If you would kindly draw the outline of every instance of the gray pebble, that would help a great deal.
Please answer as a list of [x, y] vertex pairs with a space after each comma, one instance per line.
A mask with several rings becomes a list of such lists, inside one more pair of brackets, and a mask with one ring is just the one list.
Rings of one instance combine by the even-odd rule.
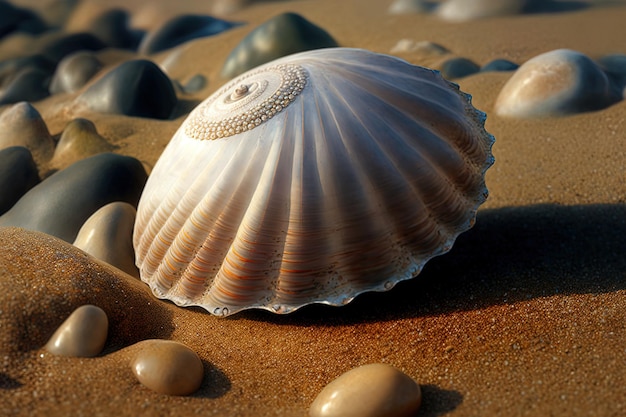
[[226, 78], [231, 78], [241, 74], [253, 68], [284, 56], [299, 52], [322, 48], [338, 46], [337, 42], [324, 30], [295, 13], [284, 13], [273, 18], [260, 25], [245, 37], [231, 52], [227, 58], [221, 71], [221, 77]]
[[104, 153], [78, 161], [67, 168], [52, 175], [27, 192], [10, 210], [0, 217], [0, 227], [15, 226], [50, 234], [70, 243], [74, 241], [80, 228], [91, 215], [101, 207], [114, 201], [123, 201], [136, 206], [147, 177], [146, 173], [141, 162], [134, 158], [110, 153]]
[[153, 62], [146, 60], [132, 60], [123, 63], [114, 68], [91, 85], [77, 98], [78, 102], [83, 104], [95, 112], [119, 114], [130, 116], [166, 119], [170, 116], [177, 102], [177, 98], [172, 83], [166, 74]]
[[39, 177], [37, 167], [30, 152], [27, 148], [19, 146], [15, 146], [0, 150], [0, 215], [3, 214], [11, 208], [26, 192], [39, 183]]
[[80, 51], [71, 54], [62, 59], [59, 63], [54, 74], [50, 84], [50, 93], [54, 94], [66, 92], [70, 93], [78, 91], [81, 88], [102, 68], [102, 64], [92, 52], [84, 51]]

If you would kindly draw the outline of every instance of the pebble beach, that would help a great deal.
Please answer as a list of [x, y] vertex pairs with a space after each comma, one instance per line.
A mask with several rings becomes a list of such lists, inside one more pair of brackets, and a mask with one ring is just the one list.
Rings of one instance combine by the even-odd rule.
[[[387, 364], [404, 374], [395, 380], [415, 381], [421, 392], [418, 412], [370, 415], [461, 416], [623, 416], [626, 412], [626, 55], [626, 3], [619, 0], [554, 1], [248, 0], [178, 1], [18, 0], [0, 4], [0, 79], [0, 416], [315, 416], [312, 406], [324, 388], [345, 373], [372, 364]], [[162, 152], [193, 109], [228, 82], [249, 69], [294, 52], [329, 47], [360, 48], [436, 70], [471, 96], [473, 105], [486, 114], [485, 128], [495, 139], [492, 150], [496, 162], [485, 172], [489, 198], [478, 209], [474, 226], [458, 237], [450, 251], [429, 261], [417, 277], [397, 284], [391, 291], [362, 293], [346, 306], [308, 305], [284, 316], [254, 308], [219, 318], [198, 307], [183, 308], [156, 297], [139, 276], [133, 246], [133, 226], [142, 190]], [[63, 329], [74, 320], [90, 343], [70, 353], [63, 351]], [[143, 372], [167, 363], [187, 378], [173, 390], [166, 382]], [[81, 316], [100, 324], [80, 327]]]

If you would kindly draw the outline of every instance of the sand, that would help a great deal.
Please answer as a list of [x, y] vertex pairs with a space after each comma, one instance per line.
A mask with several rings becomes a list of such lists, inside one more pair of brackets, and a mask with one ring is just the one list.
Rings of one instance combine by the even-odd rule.
[[[0, 415], [19, 416], [113, 415], [126, 416], [303, 416], [319, 391], [340, 374], [362, 364], [380, 362], [392, 364], [415, 379], [423, 388], [423, 404], [418, 416], [622, 416], [626, 408], [626, 101], [602, 110], [565, 117], [534, 120], [503, 119], [493, 114], [493, 102], [511, 73], [481, 73], [454, 81], [473, 96], [474, 105], [488, 114], [486, 128], [497, 138], [493, 151], [497, 162], [486, 174], [490, 197], [479, 211], [475, 227], [461, 236], [450, 253], [429, 262], [418, 278], [399, 285], [388, 293], [363, 294], [347, 307], [309, 306], [285, 317], [252, 310], [225, 319], [155, 299], [144, 284], [58, 240], [42, 234], [16, 229], [0, 230]], [[139, 158], [149, 170], [190, 109], [223, 84], [218, 75], [227, 53], [256, 25], [283, 11], [295, 11], [330, 32], [341, 45], [387, 53], [403, 38], [433, 41], [482, 65], [499, 57], [521, 63], [541, 53], [558, 48], [572, 48], [595, 58], [608, 53], [626, 53], [626, 5], [622, 2], [562, 12], [490, 18], [480, 21], [452, 24], [427, 15], [386, 16], [389, 0], [296, 1], [260, 2], [226, 17], [247, 24], [212, 38], [204, 38], [149, 58], [167, 67], [171, 78], [184, 81], [199, 73], [208, 77], [209, 85], [198, 93], [183, 95], [175, 118], [166, 121], [100, 114], [71, 108], [72, 95], [62, 94], [34, 103], [54, 136], [75, 116], [93, 120], [100, 134], [117, 146], [116, 152]], [[129, 364], [136, 350], [133, 343], [154, 337], [180, 341], [198, 352], [207, 372], [200, 391], [190, 397], [172, 397], [154, 393], [134, 380]], [[104, 308], [112, 325], [105, 350], [99, 358], [57, 358], [42, 349], [48, 338], [73, 309], [87, 302]], [[137, 0], [111, 1], [107, 5], [124, 5], [134, 11], [133, 24], [148, 27], [180, 12], [207, 12], [193, 1], [166, 2], [151, 11]], [[416, 54], [399, 55], [412, 63], [437, 67], [441, 58]], [[97, 54], [110, 65], [129, 57], [129, 52], [106, 50]]]

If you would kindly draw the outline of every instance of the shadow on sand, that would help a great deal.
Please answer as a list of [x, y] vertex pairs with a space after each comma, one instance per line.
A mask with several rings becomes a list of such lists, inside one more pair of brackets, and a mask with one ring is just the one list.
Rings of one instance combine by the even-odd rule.
[[341, 325], [374, 321], [382, 321], [421, 316], [438, 315], [456, 311], [479, 309], [490, 306], [561, 294], [606, 293], [626, 288], [626, 204], [573, 206], [541, 205], [480, 210], [475, 227], [460, 236], [450, 252], [429, 261], [417, 278], [400, 283], [390, 292], [362, 294], [346, 307], [331, 307], [323, 305], [307, 306], [290, 315], [278, 316], [262, 311], [246, 311], [237, 317], [301, 326], [316, 325]]

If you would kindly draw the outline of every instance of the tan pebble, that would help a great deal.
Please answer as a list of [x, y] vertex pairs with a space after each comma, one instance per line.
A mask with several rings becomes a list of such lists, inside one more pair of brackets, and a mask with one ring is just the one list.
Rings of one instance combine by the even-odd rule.
[[421, 388], [412, 378], [393, 367], [385, 364], [369, 364], [350, 370], [328, 384], [319, 394], [310, 407], [309, 413], [310, 417], [331, 417], [335, 416], [348, 417], [407, 417], [414, 416], [421, 403]]
[[133, 276], [139, 277], [139, 273], [134, 261], [134, 250], [132, 244], [132, 235], [136, 213], [135, 209], [131, 204], [123, 202], [113, 202], [102, 207], [88, 218], [79, 231], [73, 245], [93, 256], [112, 265]]
[[31, 152], [36, 161], [49, 159], [52, 155], [54, 148], [54, 141], [46, 125], [39, 112], [29, 102], [19, 102], [5, 109], [0, 116], [0, 149], [7, 148], [13, 146], [22, 146], [28, 148]]
[[159, 393], [170, 395], [190, 395], [200, 387], [203, 377], [204, 371], [202, 362], [196, 353], [182, 343], [164, 340], [148, 340], [139, 343], [143, 345], [131, 364], [133, 372], [141, 384]]
[[93, 357], [98, 355], [102, 350], [106, 342], [108, 331], [108, 319], [106, 313], [101, 308], [94, 305], [83, 305], [75, 310], [58, 328], [45, 346], [46, 351], [56, 355], [75, 357]]
[[99, 135], [94, 124], [89, 120], [81, 118], [77, 118], [68, 123], [63, 132], [54, 152], [53, 158], [51, 162], [54, 167], [61, 169], [79, 160], [101, 153], [109, 152], [113, 150], [114, 146], [107, 142], [106, 139]]

